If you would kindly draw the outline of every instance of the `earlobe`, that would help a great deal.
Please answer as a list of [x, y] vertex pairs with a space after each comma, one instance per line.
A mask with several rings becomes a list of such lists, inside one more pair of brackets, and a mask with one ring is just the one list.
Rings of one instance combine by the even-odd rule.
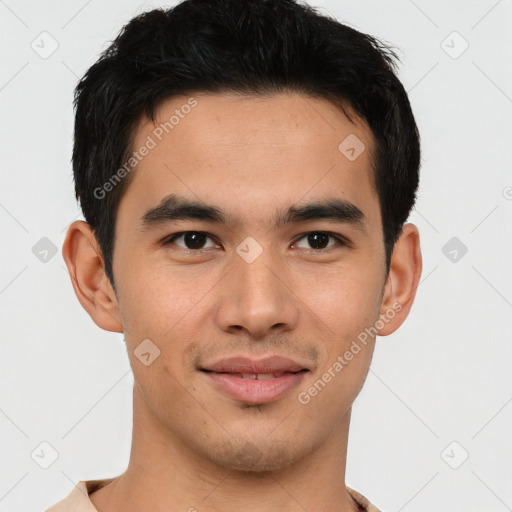
[[377, 333], [381, 336], [388, 335], [395, 331], [404, 322], [408, 315], [415, 297], [422, 270], [422, 260], [418, 228], [414, 224], [404, 224], [401, 234], [394, 247], [391, 259], [388, 278], [384, 290], [380, 313], [380, 317], [384, 326]]
[[75, 293], [79, 301], [95, 323], [104, 330], [116, 332], [124, 332], [119, 312], [116, 296], [109, 280], [105, 273], [103, 258], [94, 233], [89, 224], [82, 221], [75, 221], [68, 228], [62, 250], [62, 254], [67, 266]]

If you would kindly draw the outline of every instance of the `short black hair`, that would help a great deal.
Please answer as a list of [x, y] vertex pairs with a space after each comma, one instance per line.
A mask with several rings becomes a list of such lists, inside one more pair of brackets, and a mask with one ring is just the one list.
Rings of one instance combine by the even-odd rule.
[[406, 91], [395, 73], [399, 59], [391, 46], [372, 36], [362, 33], [307, 5], [294, 0], [186, 0], [169, 9], [155, 9], [141, 14], [129, 21], [76, 86], [74, 100], [75, 112], [74, 143], [72, 159], [76, 194], [86, 220], [94, 231], [104, 259], [106, 274], [115, 288], [112, 264], [116, 216], [119, 202], [134, 173], [125, 173], [115, 186], [104, 187], [131, 156], [134, 130], [143, 115], [154, 122], [155, 111], [163, 101], [173, 96], [203, 92], [215, 93], [232, 92], [262, 95], [284, 92], [299, 92], [311, 97], [327, 99], [341, 108], [349, 118], [344, 106], [356, 113], [371, 129], [375, 144], [371, 151], [374, 182], [380, 202], [387, 268], [394, 245], [415, 202], [419, 178], [420, 154], [420, 138]]

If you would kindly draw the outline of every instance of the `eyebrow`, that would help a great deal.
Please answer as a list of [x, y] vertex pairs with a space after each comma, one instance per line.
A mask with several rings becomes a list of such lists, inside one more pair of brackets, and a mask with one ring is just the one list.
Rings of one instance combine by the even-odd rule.
[[[182, 220], [195, 220], [215, 224], [236, 225], [238, 220], [233, 215], [215, 206], [174, 194], [170, 194], [162, 199], [158, 205], [146, 211], [141, 218], [144, 231], [171, 221]], [[365, 232], [365, 217], [362, 211], [352, 203], [343, 199], [334, 197], [303, 204], [296, 204], [275, 213], [272, 220], [273, 227], [278, 229], [291, 224], [319, 220], [324, 220], [352, 225]]]

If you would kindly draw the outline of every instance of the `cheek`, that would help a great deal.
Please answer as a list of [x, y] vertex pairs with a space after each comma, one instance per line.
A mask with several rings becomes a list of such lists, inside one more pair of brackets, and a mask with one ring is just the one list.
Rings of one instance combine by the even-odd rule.
[[[121, 314], [125, 328], [126, 343], [135, 378], [149, 394], [165, 388], [175, 397], [180, 394], [180, 383], [186, 382], [193, 365], [189, 354], [199, 339], [207, 338], [200, 335], [205, 319], [211, 309], [209, 293], [218, 280], [218, 276], [197, 275], [193, 279], [190, 272], [185, 273], [160, 266], [160, 268], [150, 269], [138, 275], [132, 272], [125, 275], [118, 293]], [[150, 353], [149, 359], [154, 358], [153, 353], [158, 355], [148, 367], [137, 357], [146, 352]]]
[[324, 323], [326, 333], [340, 340], [345, 340], [363, 330], [377, 319], [380, 306], [380, 296], [382, 289], [380, 285], [381, 276], [368, 264], [365, 271], [361, 271], [361, 266], [348, 266], [331, 270], [308, 274], [307, 279], [301, 278], [299, 296], [304, 297], [304, 301], [317, 319]]
[[358, 272], [352, 276], [345, 274], [337, 279], [329, 279], [329, 287], [318, 288], [309, 300], [311, 306], [321, 321], [312, 320], [318, 324], [312, 328], [319, 331], [318, 325], [323, 324], [328, 328], [321, 327], [323, 334], [318, 346], [322, 355], [318, 369], [298, 392], [297, 401], [305, 407], [308, 417], [313, 419], [323, 415], [325, 419], [325, 425], [331, 425], [342, 417], [352, 404], [362, 387], [367, 375], [374, 348], [374, 338], [368, 334], [368, 328], [373, 325], [378, 318], [380, 301], [379, 300], [380, 288], [376, 286], [374, 277]]
[[154, 265], [142, 260], [138, 261], [134, 258], [128, 266], [119, 265], [119, 282], [123, 284], [118, 289], [121, 314], [127, 331], [134, 335], [158, 339], [164, 339], [168, 336], [172, 336], [173, 330], [181, 328], [181, 322], [201, 301], [214, 284], [214, 276], [196, 273], [195, 279], [190, 271], [185, 272], [179, 268], [174, 268], [161, 262]]

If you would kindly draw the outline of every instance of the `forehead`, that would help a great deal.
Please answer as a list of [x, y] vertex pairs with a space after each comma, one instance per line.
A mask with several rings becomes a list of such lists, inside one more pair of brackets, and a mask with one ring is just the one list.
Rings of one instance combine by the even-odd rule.
[[[157, 204], [170, 192], [213, 203], [216, 199], [236, 216], [245, 210], [264, 215], [261, 208], [280, 202], [296, 203], [303, 198], [319, 200], [335, 194], [356, 204], [361, 208], [372, 209], [378, 200], [373, 184], [372, 156], [373, 138], [368, 126], [349, 109], [349, 114], [355, 124], [349, 121], [341, 109], [329, 101], [294, 93], [260, 96], [247, 96], [231, 93], [213, 94], [198, 93], [188, 96], [177, 96], [163, 102], [156, 111], [154, 123], [143, 118], [134, 134], [132, 149], [139, 152], [145, 146], [150, 148], [136, 165], [131, 182], [121, 202], [129, 203], [139, 212]], [[267, 210], [269, 218], [274, 212]]]

